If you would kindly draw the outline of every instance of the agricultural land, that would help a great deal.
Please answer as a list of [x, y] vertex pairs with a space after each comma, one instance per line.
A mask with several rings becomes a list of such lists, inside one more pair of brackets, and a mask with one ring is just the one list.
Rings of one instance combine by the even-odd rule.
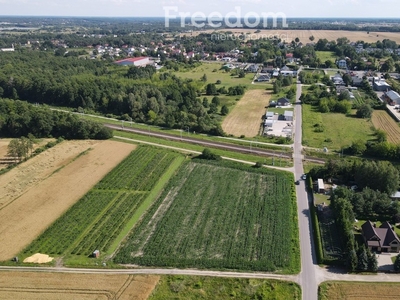
[[399, 298], [400, 290], [400, 283], [381, 282], [377, 283], [365, 282], [326, 282], [321, 284], [319, 288], [319, 300], [342, 300], [344, 299], [349, 300], [380, 299], [391, 300], [395, 300]]
[[376, 129], [380, 129], [386, 132], [388, 141], [395, 144], [399, 144], [400, 142], [400, 128], [397, 122], [395, 122], [391, 116], [385, 111], [379, 110], [375, 110], [372, 115], [372, 119], [371, 119], [373, 124]]
[[268, 106], [271, 95], [270, 93], [264, 90], [249, 90], [245, 94], [229, 114], [224, 120], [222, 124], [222, 128], [227, 134], [231, 134], [235, 136], [239, 136], [243, 135], [247, 137], [251, 137], [256, 136], [259, 134], [262, 121], [262, 116], [265, 110], [265, 107]]
[[[302, 105], [302, 116], [303, 144], [306, 146], [318, 148], [322, 149], [324, 147], [337, 149], [341, 149], [343, 147], [349, 147], [353, 141], [361, 140], [366, 141], [373, 138], [372, 121], [365, 119], [360, 119], [355, 117], [355, 110], [353, 110], [351, 115], [347, 116], [343, 114], [335, 113], [325, 113], [323, 114], [317, 111], [316, 108], [310, 105]], [[316, 132], [316, 127], [323, 128], [322, 132]]]
[[180, 299], [244, 299], [242, 300], [259, 299], [290, 300], [301, 299], [301, 292], [300, 288], [296, 283], [272, 280], [251, 279], [207, 277], [191, 276], [162, 276], [156, 288], [153, 292], [149, 300]]
[[106, 174], [135, 148], [136, 146], [112, 141], [65, 141], [23, 163], [0, 177], [0, 260], [6, 260], [17, 254], [59, 217], [80, 198], [86, 193]]
[[176, 176], [172, 178], [162, 193], [137, 227], [131, 233], [121, 247], [114, 260], [118, 263], [148, 266], [188, 267], [250, 270], [263, 271], [278, 271], [282, 273], [295, 273], [299, 271], [299, 252], [296, 201], [294, 192], [293, 175], [289, 173], [264, 169], [257, 169], [239, 164], [225, 161], [213, 162], [196, 159], [183, 164]]
[[[352, 42], [356, 42], [362, 40], [365, 42], [370, 43], [385, 39], [389, 39], [400, 43], [400, 33], [396, 32], [379, 32], [353, 31], [329, 30], [261, 30], [256, 34], [254, 29], [239, 29], [235, 28], [234, 30], [229, 30], [234, 34], [240, 35], [241, 34], [250, 34], [250, 38], [255, 39], [262, 38], [262, 34], [266, 37], [272, 37], [278, 35], [283, 40], [289, 43], [297, 38], [303, 43], [310, 43], [309, 37], [314, 36], [316, 42], [320, 39], [327, 39], [328, 41], [337, 40], [338, 38], [345, 37]], [[210, 34], [214, 32], [223, 32], [228, 30], [222, 29], [217, 31], [213, 30], [197, 31], [191, 33], [194, 35], [206, 32]], [[185, 33], [181, 33], [181, 35], [185, 35]], [[251, 37], [252, 34], [255, 37]]]
[[52, 299], [66, 300], [75, 299], [91, 300], [98, 299], [144, 300], [148, 298], [159, 280], [159, 276], [139, 275], [86, 274], [58, 273], [48, 273], [44, 272], [39, 275], [35, 272], [26, 272], [10, 271], [2, 274], [0, 281], [0, 299], [24, 299], [28, 300], [39, 299], [43, 300]]
[[[147, 207], [151, 205], [154, 197], [152, 193], [154, 187], [158, 185], [159, 190], [171, 174], [180, 164], [184, 159], [183, 155], [165, 150], [147, 147], [139, 147], [102, 179], [74, 205], [23, 251], [22, 258], [37, 253], [43, 253], [58, 257], [68, 256], [74, 264], [79, 264], [90, 256], [94, 250], [111, 254], [124, 236], [139, 218]], [[96, 264], [100, 261], [95, 259], [90, 259], [91, 264]]]

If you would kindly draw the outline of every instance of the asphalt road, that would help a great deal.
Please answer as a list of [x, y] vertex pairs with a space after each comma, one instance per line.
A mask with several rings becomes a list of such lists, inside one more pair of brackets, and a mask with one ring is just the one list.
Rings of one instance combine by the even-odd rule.
[[301, 271], [299, 275], [299, 283], [302, 288], [302, 299], [307, 300], [318, 300], [318, 282], [315, 270], [318, 268], [315, 255], [312, 234], [312, 226], [310, 218], [309, 201], [304, 180], [301, 180], [301, 176], [304, 172], [303, 166], [302, 147], [301, 143], [302, 139], [302, 120], [301, 103], [299, 99], [301, 94], [301, 84], [297, 84], [297, 88], [295, 108], [295, 125], [294, 148], [294, 170], [295, 180], [299, 180], [300, 184], [296, 186], [298, 213], [300, 242], [301, 266]]

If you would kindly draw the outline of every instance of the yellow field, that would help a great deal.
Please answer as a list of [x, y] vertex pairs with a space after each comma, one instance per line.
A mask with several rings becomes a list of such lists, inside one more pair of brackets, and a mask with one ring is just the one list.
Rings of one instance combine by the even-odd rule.
[[23, 299], [28, 300], [39, 299], [43, 300], [52, 299], [66, 300], [75, 299], [85, 299], [90, 300], [99, 299], [144, 300], [148, 298], [159, 280], [159, 276], [139, 275], [135, 276], [131, 275], [90, 274], [49, 273], [23, 272], [14, 272], [2, 271], [0, 274], [0, 299]]
[[372, 118], [372, 122], [375, 128], [380, 129], [386, 132], [388, 141], [395, 144], [399, 144], [400, 142], [400, 128], [398, 123], [394, 121], [392, 117], [388, 114], [388, 112], [380, 110], [375, 110], [373, 113]]
[[324, 300], [362, 300], [369, 299], [373, 300], [377, 299], [394, 300], [399, 299], [400, 291], [400, 283], [380, 283], [358, 282], [327, 282], [329, 283], [324, 283], [320, 289], [320, 295], [319, 299]]
[[256, 136], [259, 132], [262, 121], [262, 117], [265, 112], [265, 106], [268, 106], [271, 93], [264, 90], [260, 90], [248, 90], [245, 94], [233, 109], [224, 120], [222, 124], [222, 128], [227, 134], [231, 134], [235, 136], [239, 136], [244, 135], [247, 137], [252, 137]]
[[10, 171], [0, 176], [0, 260], [6, 260], [11, 258], [22, 250], [61, 215], [87, 192], [102, 178], [130, 153], [135, 147], [134, 145], [110, 141], [65, 141], [23, 163]]
[[[385, 39], [389, 39], [400, 43], [400, 33], [396, 32], [370, 32], [369, 34], [365, 31], [346, 31], [324, 30], [270, 30], [272, 29], [262, 30], [256, 34], [254, 29], [243, 29], [234, 28], [230, 29], [225, 29], [216, 31], [231, 31], [235, 34], [240, 34], [247, 33], [251, 35], [248, 39], [256, 39], [263, 38], [268, 39], [277, 34], [283, 41], [290, 42], [298, 37], [303, 44], [310, 42], [309, 37], [314, 36], [316, 42], [320, 39], [326, 39], [329, 41], [336, 40], [342, 37], [347, 37], [350, 41], [355, 42], [362, 40], [362, 41], [370, 43]], [[197, 31], [193, 32], [193, 36], [203, 32], [211, 33], [215, 30], [207, 30], [205, 31]], [[185, 35], [183, 32], [181, 35]]]

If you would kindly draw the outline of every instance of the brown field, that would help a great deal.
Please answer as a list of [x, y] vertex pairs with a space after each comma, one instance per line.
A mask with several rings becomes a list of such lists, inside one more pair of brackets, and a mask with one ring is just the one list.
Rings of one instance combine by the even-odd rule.
[[388, 283], [352, 282], [330, 282], [326, 283], [324, 282], [320, 288], [320, 300], [355, 300], [376, 299], [395, 300], [399, 299], [400, 291], [400, 283]]
[[0, 176], [0, 260], [6, 260], [17, 254], [87, 192], [136, 147], [134, 145], [112, 141], [65, 141], [60, 144], [23, 163], [14, 169]]
[[388, 112], [380, 110], [375, 110], [373, 113], [372, 118], [372, 122], [375, 128], [380, 129], [386, 132], [388, 141], [392, 143], [399, 144], [400, 142], [400, 128], [397, 122], [393, 120], [393, 119], [388, 113]]
[[0, 276], [0, 299], [24, 299], [28, 300], [39, 299], [45, 300], [50, 299], [68, 300], [73, 299], [109, 299], [144, 300], [148, 298], [159, 280], [159, 276], [141, 275], [122, 275], [100, 274], [81, 274], [59, 273], [47, 273], [3, 271]]
[[265, 113], [265, 106], [269, 105], [269, 101], [271, 94], [263, 90], [256, 89], [256, 90], [248, 90], [224, 120], [222, 124], [222, 128], [227, 134], [231, 134], [235, 136], [245, 135], [247, 137], [252, 137], [256, 136], [259, 132], [263, 114]]
[[[326, 39], [329, 41], [336, 40], [342, 37], [347, 37], [350, 41], [355, 42], [362, 40], [362, 41], [370, 43], [385, 39], [389, 39], [400, 43], [400, 33], [394, 32], [370, 32], [368, 35], [366, 31], [346, 31], [324, 30], [263, 30], [255, 35], [255, 29], [240, 29], [236, 28], [228, 29], [217, 30], [220, 31], [231, 31], [235, 34], [239, 34], [248, 33], [253, 35], [248, 39], [256, 39], [263, 38], [267, 39], [277, 34], [283, 41], [290, 42], [298, 37], [303, 44], [310, 42], [309, 37], [314, 36], [316, 42], [320, 39]], [[211, 33], [215, 30], [206, 30], [204, 31], [197, 31], [193, 32], [193, 36], [203, 32]], [[188, 35], [186, 32], [180, 35]]]

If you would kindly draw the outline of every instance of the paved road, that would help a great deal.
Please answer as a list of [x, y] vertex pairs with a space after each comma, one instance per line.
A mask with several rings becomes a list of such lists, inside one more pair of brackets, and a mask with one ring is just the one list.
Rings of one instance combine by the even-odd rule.
[[307, 300], [317, 300], [318, 282], [316, 275], [317, 264], [314, 249], [312, 234], [312, 226], [309, 213], [309, 202], [308, 195], [304, 181], [299, 179], [304, 172], [303, 167], [302, 147], [301, 143], [302, 139], [302, 124], [301, 103], [299, 99], [301, 94], [301, 84], [297, 84], [297, 88], [295, 108], [295, 126], [294, 149], [293, 157], [294, 157], [295, 180], [300, 180], [300, 184], [296, 186], [298, 213], [300, 241], [301, 269], [299, 282], [302, 288], [302, 299]]

